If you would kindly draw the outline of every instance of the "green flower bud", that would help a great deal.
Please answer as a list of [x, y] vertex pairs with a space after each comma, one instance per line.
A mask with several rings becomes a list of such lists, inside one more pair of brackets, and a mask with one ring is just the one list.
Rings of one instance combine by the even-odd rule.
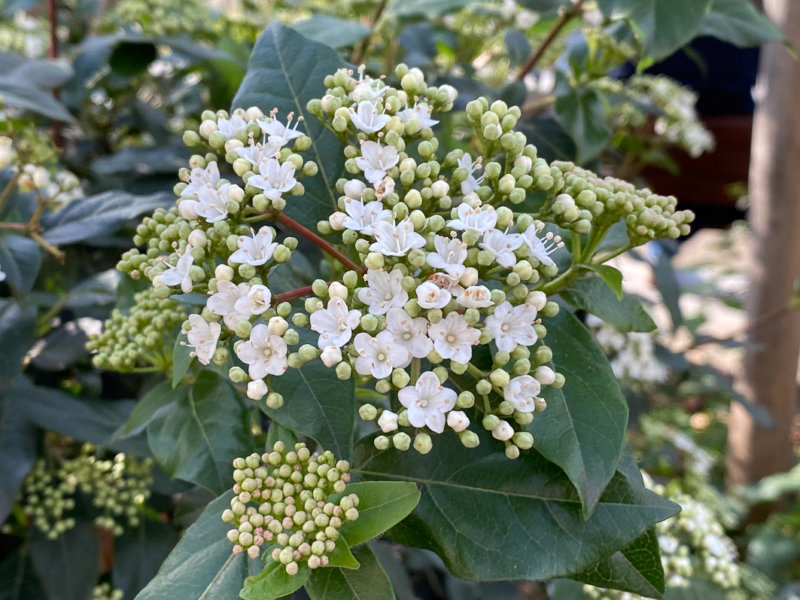
[[391, 441], [395, 448], [402, 451], [406, 451], [410, 448], [411, 442], [411, 438], [407, 433], [403, 432], [398, 432], [393, 435]]
[[235, 383], [242, 383], [248, 381], [249, 377], [245, 371], [241, 367], [230, 367], [228, 375], [229, 379]]
[[388, 437], [384, 435], [378, 435], [373, 441], [375, 448], [379, 450], [384, 450], [388, 449], [390, 445], [390, 441]]
[[292, 329], [288, 329], [283, 336], [285, 342], [289, 345], [295, 345], [299, 343], [299, 336], [298, 332]]
[[370, 252], [365, 259], [364, 264], [368, 269], [378, 270], [383, 268], [384, 262], [384, 257], [381, 253], [377, 252]]
[[308, 327], [309, 319], [307, 315], [303, 313], [295, 313], [292, 317], [292, 323], [296, 326], [301, 328]]
[[478, 435], [474, 432], [470, 430], [465, 430], [458, 433], [459, 439], [462, 444], [467, 448], [474, 448], [478, 446], [480, 442]]
[[403, 369], [399, 368], [395, 368], [392, 373], [391, 379], [394, 386], [399, 389], [406, 387], [410, 381], [410, 377], [407, 372]]
[[502, 369], [496, 369], [492, 371], [489, 378], [492, 384], [499, 387], [505, 387], [508, 383], [510, 379], [508, 372]]
[[507, 458], [513, 460], [519, 458], [520, 453], [520, 449], [515, 445], [511, 444], [507, 444], [505, 448], [505, 454]]
[[284, 399], [282, 395], [276, 392], [271, 392], [267, 394], [265, 402], [268, 407], [276, 410], [282, 407], [284, 403]]
[[552, 301], [548, 301], [545, 305], [540, 312], [541, 316], [549, 318], [554, 317], [558, 314], [560, 306], [557, 303]]
[[378, 318], [374, 315], [370, 314], [364, 314], [359, 322], [363, 330], [369, 332], [374, 332], [378, 328], [379, 322]]
[[345, 380], [349, 379], [352, 375], [352, 369], [349, 363], [341, 362], [336, 366], [335, 370], [337, 377], [341, 380]]
[[236, 325], [235, 332], [238, 337], [245, 338], [249, 338], [252, 328], [252, 322], [245, 320], [239, 320]]
[[476, 390], [478, 394], [483, 395], [488, 395], [492, 390], [492, 385], [490, 381], [486, 379], [482, 379], [477, 382], [476, 386]]
[[432, 440], [429, 434], [424, 432], [420, 432], [415, 435], [413, 446], [415, 450], [421, 454], [426, 454], [430, 452], [432, 448]]
[[516, 360], [513, 367], [513, 373], [516, 375], [521, 375], [528, 374], [531, 368], [531, 364], [530, 360], [525, 358], [517, 359]]
[[369, 421], [375, 420], [377, 417], [377, 409], [374, 405], [370, 404], [365, 404], [359, 407], [359, 415], [362, 420]]
[[534, 354], [534, 362], [538, 365], [546, 363], [552, 361], [553, 355], [552, 351], [549, 347], [545, 346], [541, 346], [537, 348]]
[[532, 422], [534, 417], [532, 412], [524, 412], [514, 411], [513, 416], [515, 422], [524, 427], [528, 425]]

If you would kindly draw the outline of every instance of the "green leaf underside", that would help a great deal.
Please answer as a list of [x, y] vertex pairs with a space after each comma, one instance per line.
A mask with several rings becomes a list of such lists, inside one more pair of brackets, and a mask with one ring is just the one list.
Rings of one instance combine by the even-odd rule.
[[309, 578], [311, 571], [305, 562], [299, 564], [298, 572], [294, 575], [289, 575], [280, 563], [272, 561], [257, 575], [247, 578], [239, 595], [245, 600], [275, 600], [291, 594], [302, 587]]
[[276, 410], [270, 409], [263, 400], [258, 402], [259, 407], [271, 418], [293, 431], [307, 435], [321, 444], [324, 448], [333, 452], [337, 459], [349, 459], [352, 454], [354, 430], [355, 394], [353, 380], [339, 380], [333, 369], [326, 367], [319, 361], [314, 361], [298, 369], [291, 369], [282, 375], [271, 379], [271, 388], [284, 396], [284, 405]]
[[395, 525], [411, 513], [418, 503], [421, 495], [414, 482], [370, 481], [351, 484], [347, 486], [344, 494], [355, 493], [359, 498], [358, 510], [359, 514], [358, 520], [345, 522], [342, 526], [341, 533], [347, 539], [349, 544], [355, 546], [376, 537]]
[[765, 42], [773, 40], [780, 40], [783, 36], [778, 28], [748, 0], [713, 0], [711, 10], [707, 15], [700, 29], [700, 34], [713, 36], [743, 47], [757, 46]]
[[362, 566], [357, 570], [350, 570], [335, 568], [324, 568], [314, 570], [305, 585], [305, 589], [311, 600], [392, 600], [395, 596], [391, 581], [372, 550], [366, 544], [353, 548], [353, 553]]
[[590, 519], [584, 520], [580, 499], [564, 473], [535, 452], [526, 452], [514, 462], [504, 457], [484, 434], [477, 449], [465, 449], [454, 435], [443, 435], [436, 439], [431, 453], [423, 457], [409, 453], [375, 450], [371, 439], [364, 440], [356, 446], [354, 470], [366, 478], [384, 478], [415, 481], [422, 487], [422, 498], [415, 511], [387, 534], [394, 541], [437, 551], [453, 575], [476, 580], [524, 579], [548, 579], [581, 570], [625, 547], [655, 523], [677, 513], [677, 506], [627, 480], [623, 474], [616, 474], [600, 498]]
[[565, 374], [566, 382], [562, 389], [543, 387], [542, 396], [547, 400], [547, 410], [537, 413], [529, 428], [535, 439], [534, 449], [564, 470], [577, 491], [587, 515], [591, 514], [608, 482], [612, 479], [620, 461], [628, 417], [628, 407], [607, 359], [591, 334], [569, 311], [562, 309], [556, 317], [548, 318], [546, 324], [548, 331], [546, 342], [553, 352], [555, 371]]
[[147, 429], [148, 442], [154, 455], [169, 474], [176, 478], [199, 484], [216, 493], [220, 493], [231, 485], [232, 463], [234, 458], [247, 455], [253, 451], [254, 443], [249, 427], [249, 417], [247, 409], [239, 394], [232, 388], [229, 382], [213, 372], [204, 370], [198, 377], [196, 382], [187, 395], [179, 396], [166, 413], [150, 423]]
[[262, 560], [250, 559], [244, 554], [233, 555], [232, 550], [233, 545], [225, 537], [230, 525], [222, 521], [221, 514], [230, 504], [233, 493], [229, 491], [211, 502], [192, 526], [187, 529], [180, 541], [164, 562], [154, 579], [137, 595], [135, 600], [206, 600], [233, 599], [237, 598], [246, 578], [259, 572], [262, 568]]
[[624, 294], [621, 300], [617, 299], [612, 290], [602, 281], [598, 278], [582, 278], [559, 294], [567, 302], [576, 308], [584, 310], [594, 315], [624, 332], [651, 332], [657, 327], [638, 299], [633, 296]]
[[233, 108], [258, 106], [266, 113], [277, 107], [277, 119], [285, 121], [289, 112], [294, 112], [295, 118], [302, 115], [304, 120], [298, 129], [306, 132], [312, 138], [312, 147], [304, 154], [319, 165], [319, 172], [314, 178], [304, 178], [305, 195], [297, 197], [287, 196], [286, 213], [313, 230], [318, 221], [326, 219], [336, 208], [337, 198], [335, 183], [344, 168], [343, 145], [336, 135], [324, 128], [317, 118], [306, 111], [306, 104], [311, 98], [322, 98], [326, 89], [323, 82], [325, 76], [347, 66], [330, 46], [309, 39], [274, 20], [265, 29], [258, 39], [248, 62], [247, 73], [232, 103]]

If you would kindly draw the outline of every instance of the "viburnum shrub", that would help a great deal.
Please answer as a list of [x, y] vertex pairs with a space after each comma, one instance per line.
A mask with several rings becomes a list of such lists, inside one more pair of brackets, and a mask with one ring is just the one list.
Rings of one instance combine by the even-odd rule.
[[[214, 568], [238, 570], [233, 580], [208, 573], [185, 575], [220, 593], [226, 584], [246, 598], [278, 598], [304, 586], [313, 599], [330, 586], [372, 577], [391, 594], [391, 584], [365, 542], [390, 528], [391, 539], [436, 550], [456, 575], [478, 579], [573, 577], [605, 588], [642, 589], [624, 578], [610, 556], [645, 547], [653, 556], [632, 558], [635, 570], [655, 569], [655, 586], [664, 584], [651, 527], [675, 512], [673, 505], [643, 488], [640, 476], [621, 462], [627, 410], [606, 358], [572, 311], [575, 306], [602, 316], [621, 307], [631, 313], [631, 328], [653, 328], [635, 299], [622, 294], [620, 273], [606, 262], [624, 251], [660, 237], [676, 238], [688, 232], [693, 213], [676, 209], [676, 200], [562, 161], [547, 162], [517, 127], [521, 108], [481, 97], [467, 102], [459, 147], [449, 147], [456, 88], [427, 84], [421, 71], [401, 64], [385, 78], [343, 66], [326, 48], [279, 26], [269, 26], [257, 45], [234, 111], [205, 111], [198, 129], [185, 132], [184, 141], [197, 150], [175, 185], [176, 204], [143, 220], [117, 269], [148, 284], [128, 311], [117, 311], [90, 343], [97, 366], [127, 371], [170, 372], [175, 392], [162, 385], [131, 420], [138, 426], [158, 417], [157, 404], [176, 394], [201, 424], [219, 416], [198, 412], [197, 402], [216, 414], [245, 415], [249, 401], [272, 421], [271, 450], [233, 457], [233, 490], [212, 502], [140, 597], [155, 597], [177, 583], [171, 571], [199, 550], [197, 535], [217, 535], [231, 555]], [[155, 453], [176, 472], [194, 468], [161, 441]], [[202, 403], [212, 389], [229, 389], [230, 407]], [[238, 448], [253, 424], [244, 416], [236, 429]], [[321, 265], [307, 286], [300, 281], [315, 261]], [[275, 72], [272, 52], [293, 61]], [[173, 428], [168, 417], [156, 429]]]

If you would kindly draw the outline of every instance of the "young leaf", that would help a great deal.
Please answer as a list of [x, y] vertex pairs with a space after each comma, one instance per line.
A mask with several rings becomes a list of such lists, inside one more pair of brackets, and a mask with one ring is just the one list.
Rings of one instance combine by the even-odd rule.
[[328, 554], [330, 567], [338, 567], [348, 569], [358, 569], [360, 565], [349, 549], [350, 544], [342, 534], [335, 541], [336, 546], [332, 552]]
[[636, 297], [624, 293], [621, 299], [617, 299], [611, 289], [602, 281], [598, 278], [581, 278], [559, 294], [567, 302], [576, 308], [584, 310], [611, 324], [621, 331], [649, 332], [656, 329], [656, 325]]
[[305, 589], [311, 600], [391, 600], [395, 598], [395, 594], [390, 579], [372, 550], [366, 544], [353, 549], [353, 553], [361, 564], [360, 568], [356, 570], [350, 570], [335, 568], [322, 568], [313, 570], [305, 585]]
[[289, 575], [286, 571], [285, 567], [276, 561], [272, 561], [257, 575], [248, 577], [245, 581], [239, 596], [245, 600], [275, 600], [291, 594], [302, 587], [308, 579], [311, 571], [305, 562], [299, 563], [298, 572], [294, 575]]
[[358, 520], [345, 522], [341, 529], [341, 534], [347, 538], [349, 544], [355, 546], [378, 536], [398, 523], [414, 510], [420, 499], [420, 492], [413, 482], [367, 481], [349, 484], [343, 494], [355, 493], [359, 498], [358, 510], [359, 514]]
[[615, 295], [618, 300], [622, 300], [623, 294], [622, 284], [623, 276], [619, 270], [609, 265], [595, 265], [589, 268], [599, 275]]

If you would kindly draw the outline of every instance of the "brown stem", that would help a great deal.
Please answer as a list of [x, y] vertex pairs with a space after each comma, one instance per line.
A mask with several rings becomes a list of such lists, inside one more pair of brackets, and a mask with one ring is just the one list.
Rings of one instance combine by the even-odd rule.
[[553, 42], [568, 22], [574, 17], [581, 13], [584, 0], [577, 0], [571, 9], [565, 10], [562, 12], [557, 21], [546, 37], [531, 55], [518, 73], [516, 79], [520, 82], [529, 73], [542, 57], [547, 49]]
[[311, 285], [298, 288], [274, 296], [272, 302], [274, 306], [278, 306], [281, 302], [289, 302], [295, 299], [310, 295], [313, 293]]
[[0, 230], [14, 230], [24, 232], [28, 232], [29, 228], [28, 224], [24, 223], [12, 222], [0, 222]]
[[283, 224], [308, 240], [312, 243], [350, 269], [361, 273], [365, 273], [365, 268], [357, 264], [336, 248], [324, 239], [284, 213], [280, 212], [275, 215], [276, 220]]
[[0, 214], [1, 216], [16, 186], [21, 175], [21, 165], [19, 165], [13, 176], [9, 180], [0, 195]]
[[[371, 34], [371, 33], [355, 47], [351, 59], [351, 63], [359, 66], [366, 52]], [[374, 28], [381, 16], [387, 4], [387, 0], [380, 0], [380, 1], [368, 24], [371, 30]]]

